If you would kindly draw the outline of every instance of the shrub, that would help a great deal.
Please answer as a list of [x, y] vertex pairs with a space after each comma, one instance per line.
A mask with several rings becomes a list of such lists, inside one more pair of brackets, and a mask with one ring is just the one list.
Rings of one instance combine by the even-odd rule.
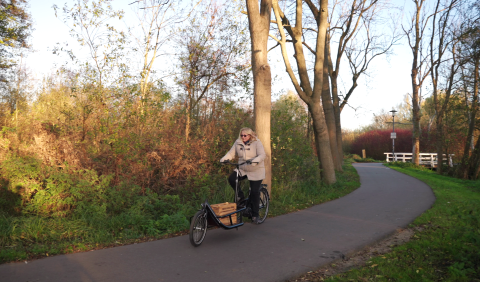
[[307, 112], [299, 99], [291, 93], [283, 96], [273, 105], [272, 110], [271, 139], [272, 137], [272, 173], [275, 180], [282, 181], [288, 179], [291, 181], [307, 179], [318, 174], [318, 163], [315, 157], [313, 147], [314, 141], [307, 138], [306, 129], [308, 118]]
[[[355, 139], [351, 145], [351, 153], [361, 155], [364, 148], [368, 157], [378, 160], [384, 160], [385, 158], [384, 152], [392, 152], [392, 142], [390, 136], [391, 131], [387, 130], [373, 130], [364, 133], [355, 138]], [[397, 135], [397, 139], [395, 141], [395, 152], [411, 152], [411, 140], [412, 136], [411, 131], [403, 129], [396, 130]]]
[[354, 161], [359, 162], [377, 162], [377, 161], [371, 158], [359, 158], [361, 159], [357, 159]]
[[3, 177], [7, 180], [8, 184], [3, 189], [9, 192], [5, 193], [15, 194], [23, 200], [21, 202], [17, 201], [15, 209], [20, 209], [25, 213], [48, 216], [57, 216], [62, 217], [69, 216], [72, 212], [85, 213], [106, 213], [106, 201], [105, 194], [109, 186], [112, 176], [110, 175], [104, 175], [98, 176], [96, 172], [92, 170], [70, 170], [67, 165], [62, 169], [42, 166], [40, 161], [32, 157], [21, 157], [12, 154], [4, 161], [0, 167]]
[[188, 229], [190, 222], [186, 219], [184, 214], [180, 213], [176, 213], [172, 215], [165, 214], [158, 219], [151, 219], [146, 222], [146, 224], [142, 225], [143, 231], [149, 236], [157, 236], [162, 234], [173, 233]]

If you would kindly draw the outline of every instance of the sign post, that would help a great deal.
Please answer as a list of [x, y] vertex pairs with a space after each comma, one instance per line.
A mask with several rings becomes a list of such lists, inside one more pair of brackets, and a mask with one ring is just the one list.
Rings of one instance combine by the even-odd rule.
[[395, 152], [395, 142], [396, 136], [394, 124], [395, 124], [394, 117], [395, 119], [395, 114], [397, 111], [393, 109], [391, 110], [393, 111], [389, 111], [392, 113], [393, 123], [393, 129], [391, 134], [392, 144], [392, 160], [395, 161], [396, 161]]

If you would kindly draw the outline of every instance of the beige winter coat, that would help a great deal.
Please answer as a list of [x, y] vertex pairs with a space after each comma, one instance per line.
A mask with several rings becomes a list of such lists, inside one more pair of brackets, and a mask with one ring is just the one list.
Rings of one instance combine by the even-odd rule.
[[[240, 171], [243, 176], [246, 175], [249, 181], [250, 180], [256, 181], [265, 179], [265, 171], [264, 160], [266, 156], [265, 151], [263, 145], [259, 140], [253, 141], [245, 145], [241, 139], [237, 139], [232, 147], [224, 157], [219, 161], [232, 160], [235, 156], [235, 155], [239, 157], [239, 163], [243, 163], [248, 160], [252, 161], [252, 165], [245, 164], [240, 167]], [[253, 163], [258, 161], [258, 164]]]

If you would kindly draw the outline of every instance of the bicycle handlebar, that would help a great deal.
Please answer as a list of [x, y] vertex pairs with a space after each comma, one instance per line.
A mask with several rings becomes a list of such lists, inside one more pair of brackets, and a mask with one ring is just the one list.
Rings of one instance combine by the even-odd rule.
[[229, 160], [225, 160], [227, 161], [221, 162], [223, 164], [227, 164], [231, 165], [240, 166], [246, 164], [250, 164], [254, 163], [257, 164], [260, 162], [252, 162], [248, 163], [250, 162], [248, 161], [241, 163], [234, 163]]

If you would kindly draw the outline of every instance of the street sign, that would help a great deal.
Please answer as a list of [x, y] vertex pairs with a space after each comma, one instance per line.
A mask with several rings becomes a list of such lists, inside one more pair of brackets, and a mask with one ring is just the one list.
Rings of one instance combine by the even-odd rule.
[[396, 132], [392, 132], [391, 135], [391, 139], [396, 139]]

